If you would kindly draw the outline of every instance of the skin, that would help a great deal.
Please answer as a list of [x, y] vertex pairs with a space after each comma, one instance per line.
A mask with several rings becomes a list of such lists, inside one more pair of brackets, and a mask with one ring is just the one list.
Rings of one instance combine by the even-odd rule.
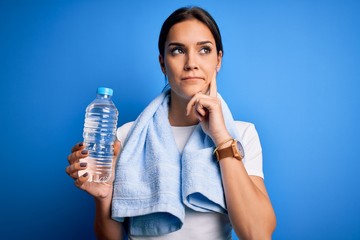
[[[225, 126], [221, 105], [221, 101], [217, 98], [216, 75], [221, 68], [222, 52], [217, 50], [214, 38], [207, 26], [194, 18], [174, 25], [169, 31], [165, 45], [164, 56], [159, 55], [159, 60], [162, 71], [167, 75], [171, 89], [171, 98], [169, 112], [169, 121], [172, 126], [188, 126], [200, 123], [203, 129], [212, 139], [216, 145], [231, 137]], [[232, 157], [228, 157], [219, 161], [229, 217], [237, 235], [242, 239], [271, 239], [271, 235], [275, 228], [276, 220], [274, 212], [262, 178], [248, 175], [242, 162]], [[78, 144], [72, 148], [72, 152], [68, 157], [69, 163], [66, 172], [75, 179], [75, 186], [86, 191], [94, 197], [96, 205], [95, 230], [99, 239], [121, 239], [124, 235], [122, 224], [112, 220], [110, 216], [113, 180], [107, 183], [87, 183], [88, 176], [82, 176], [78, 178], [78, 171], [86, 169], [86, 165], [82, 167], [78, 161], [88, 155], [82, 151], [84, 147]], [[115, 142], [115, 158], [119, 154], [120, 144]], [[230, 142], [223, 145], [222, 148], [229, 146]]]
[[[124, 239], [125, 231], [121, 223], [118, 222], [111, 219], [111, 205], [112, 195], [114, 176], [114, 171], [111, 178], [107, 183], [101, 183], [87, 182], [89, 177], [86, 172], [83, 176], [78, 176], [78, 171], [82, 170], [86, 170], [86, 165], [81, 167], [80, 159], [88, 157], [88, 152], [84, 148], [83, 143], [77, 143], [71, 150], [71, 154], [68, 155], [68, 159], [69, 165], [66, 169], [67, 174], [75, 180], [75, 185], [79, 188], [87, 192], [94, 197], [95, 205], [95, 221], [94, 226], [95, 232], [98, 238], [104, 240], [109, 239]], [[115, 140], [114, 147], [114, 153], [113, 164], [115, 165], [117, 157], [120, 151], [120, 142]], [[115, 167], [113, 165], [113, 171]]]

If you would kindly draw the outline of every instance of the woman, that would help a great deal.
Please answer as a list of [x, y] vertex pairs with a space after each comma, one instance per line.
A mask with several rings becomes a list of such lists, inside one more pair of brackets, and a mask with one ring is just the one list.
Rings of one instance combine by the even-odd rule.
[[[78, 162], [88, 154], [81, 142], [72, 148], [72, 152], [68, 157], [69, 165], [65, 171], [75, 179], [76, 186], [86, 191], [94, 197], [96, 205], [95, 230], [99, 239], [121, 239], [128, 235], [130, 239], [231, 239], [231, 228], [242, 239], [270, 239], [276, 224], [275, 215], [263, 181], [261, 148], [257, 133], [252, 124], [233, 120], [230, 112], [216, 89], [216, 76], [221, 67], [223, 50], [220, 32], [214, 19], [203, 9], [196, 7], [178, 9], [168, 17], [161, 29], [159, 40], [159, 60], [162, 71], [169, 82], [170, 89], [164, 92], [149, 105], [135, 122], [128, 123], [118, 129], [114, 160], [117, 164], [115, 168], [115, 180], [100, 184], [87, 182], [88, 177], [87, 172], [80, 177], [77, 172], [86, 170], [86, 163]], [[209, 149], [214, 150], [215, 157], [210, 155]], [[121, 148], [120, 159], [116, 160]]]

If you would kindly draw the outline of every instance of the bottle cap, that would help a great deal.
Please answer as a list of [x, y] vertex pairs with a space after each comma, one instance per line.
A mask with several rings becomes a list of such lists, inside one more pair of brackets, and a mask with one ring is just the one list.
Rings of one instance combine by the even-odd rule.
[[100, 94], [102, 94], [112, 96], [113, 94], [113, 90], [110, 88], [104, 87], [100, 87], [97, 89], [97, 93]]

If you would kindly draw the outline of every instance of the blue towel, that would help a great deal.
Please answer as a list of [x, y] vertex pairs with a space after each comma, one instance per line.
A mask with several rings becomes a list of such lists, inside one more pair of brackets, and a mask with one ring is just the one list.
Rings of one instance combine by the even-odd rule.
[[[182, 155], [178, 150], [168, 118], [169, 100], [169, 89], [151, 102], [138, 117], [134, 123], [125, 141], [116, 169], [116, 177], [114, 183], [114, 189], [112, 205], [112, 218], [118, 221], [124, 221], [124, 217], [129, 217], [129, 230], [131, 235], [142, 235], [153, 236], [165, 234], [178, 230], [182, 227], [185, 215], [185, 205], [196, 211], [205, 212], [215, 212], [227, 214], [219, 166], [213, 154], [214, 144], [211, 138], [204, 133], [200, 124], [197, 125], [185, 146]], [[239, 139], [239, 135], [232, 116], [225, 102], [222, 99], [222, 106], [226, 127], [233, 137]]]

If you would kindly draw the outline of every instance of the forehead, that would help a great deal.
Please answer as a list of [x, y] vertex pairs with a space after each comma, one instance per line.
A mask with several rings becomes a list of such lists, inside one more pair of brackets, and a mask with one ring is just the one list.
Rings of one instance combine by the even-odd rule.
[[170, 28], [167, 38], [167, 42], [176, 42], [187, 43], [191, 44], [192, 43], [196, 43], [200, 41], [210, 41], [214, 43], [215, 41], [213, 36], [210, 30], [205, 24], [200, 21], [196, 19], [189, 19], [191, 20], [186, 20], [182, 22], [177, 23]]

